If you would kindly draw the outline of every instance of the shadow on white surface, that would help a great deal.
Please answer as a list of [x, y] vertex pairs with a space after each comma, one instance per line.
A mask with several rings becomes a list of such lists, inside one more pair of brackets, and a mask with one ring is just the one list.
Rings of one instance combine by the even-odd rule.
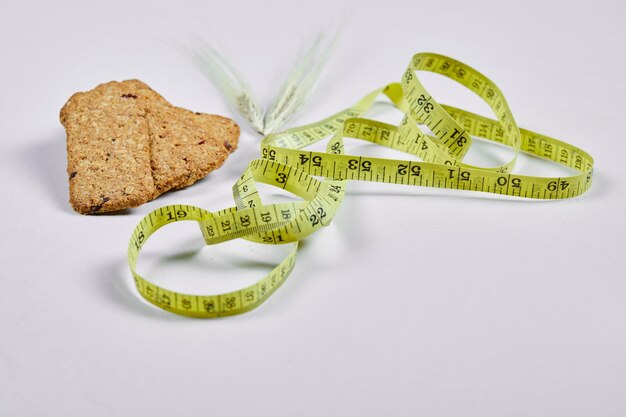
[[69, 203], [69, 191], [66, 170], [66, 145], [65, 134], [62, 129], [56, 129], [47, 137], [42, 139], [35, 144], [29, 143], [29, 145], [19, 150], [18, 158], [20, 163], [24, 166], [26, 172], [33, 176], [35, 181], [40, 183], [43, 195], [47, 197], [53, 206], [65, 212], [74, 213]]

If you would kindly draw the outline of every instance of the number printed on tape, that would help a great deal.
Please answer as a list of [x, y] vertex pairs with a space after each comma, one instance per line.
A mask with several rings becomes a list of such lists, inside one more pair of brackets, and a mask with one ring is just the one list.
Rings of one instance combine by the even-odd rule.
[[[147, 301], [165, 310], [185, 316], [211, 318], [244, 313], [259, 306], [277, 290], [293, 270], [299, 241], [330, 223], [343, 201], [348, 180], [366, 181], [485, 192], [532, 199], [563, 199], [579, 196], [592, 186], [593, 158], [580, 148], [538, 133], [519, 128], [502, 93], [494, 83], [476, 70], [454, 59], [434, 53], [419, 53], [413, 57], [400, 82], [390, 84], [367, 95], [353, 106], [317, 123], [266, 136], [261, 143], [261, 158], [252, 161], [233, 188], [236, 206], [216, 212], [185, 205], [165, 206], [146, 215], [133, 231], [128, 248], [129, 265], [138, 291]], [[262, 244], [293, 243], [293, 250], [269, 274], [250, 286], [224, 294], [204, 295], [183, 294], [153, 284], [136, 271], [138, 255], [148, 238], [161, 227], [177, 221], [196, 221], [207, 244], [216, 244], [241, 237]], [[417, 77], [417, 71], [433, 72], [455, 80], [475, 93], [490, 106], [497, 118], [492, 119], [439, 103], [427, 92]], [[461, 162], [472, 144], [472, 135], [511, 147], [514, 152], [513, 159], [498, 167], [485, 169]], [[575, 169], [576, 175], [558, 178], [528, 176], [511, 174], [520, 151]], [[349, 155], [344, 154], [344, 137], [360, 139], [405, 152], [418, 157], [423, 162], [407, 161]], [[360, 117], [380, 95], [386, 95], [405, 116], [399, 127]], [[256, 187], [258, 181], [287, 190], [304, 200], [295, 203], [263, 204]], [[305, 151], [306, 147], [329, 136], [326, 152]], [[426, 125], [432, 134], [423, 132], [419, 125]]]

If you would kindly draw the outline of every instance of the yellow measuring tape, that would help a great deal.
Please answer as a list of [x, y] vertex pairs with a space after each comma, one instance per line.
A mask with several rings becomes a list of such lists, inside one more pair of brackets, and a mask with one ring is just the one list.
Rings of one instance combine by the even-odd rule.
[[[165, 310], [186, 316], [211, 318], [243, 313], [259, 306], [283, 283], [293, 269], [299, 241], [330, 223], [345, 197], [347, 179], [484, 192], [536, 199], [559, 199], [575, 197], [587, 191], [591, 185], [593, 158], [584, 151], [561, 141], [518, 127], [503, 95], [495, 84], [476, 70], [454, 59], [433, 53], [419, 53], [413, 57], [400, 83], [392, 83], [367, 95], [353, 106], [320, 122], [267, 136], [262, 142], [262, 158], [252, 161], [233, 188], [236, 207], [213, 212], [187, 205], [165, 206], [146, 215], [132, 233], [128, 250], [128, 259], [138, 292], [149, 302]], [[164, 225], [183, 220], [197, 222], [207, 244], [211, 245], [237, 238], [268, 244], [294, 243], [294, 247], [288, 256], [267, 275], [253, 285], [228, 293], [212, 295], [183, 294], [157, 286], [138, 274], [136, 268], [139, 252], [149, 237]], [[416, 76], [416, 71], [427, 71], [440, 74], [460, 83], [475, 93], [490, 106], [498, 120], [494, 120], [439, 103], [426, 91]], [[461, 162], [472, 142], [472, 135], [512, 147], [514, 154], [512, 161], [495, 168], [476, 167]], [[574, 169], [580, 173], [572, 176], [557, 178], [525, 176], [511, 173], [519, 151], [547, 159]], [[419, 158], [422, 162], [345, 155], [343, 137], [357, 138], [405, 152]], [[360, 117], [383, 93], [405, 114], [400, 126], [395, 126]], [[262, 204], [255, 183], [269, 184], [291, 192], [303, 200], [292, 203]], [[306, 151], [302, 149], [330, 136], [325, 152]], [[425, 133], [424, 125], [434, 134]]]

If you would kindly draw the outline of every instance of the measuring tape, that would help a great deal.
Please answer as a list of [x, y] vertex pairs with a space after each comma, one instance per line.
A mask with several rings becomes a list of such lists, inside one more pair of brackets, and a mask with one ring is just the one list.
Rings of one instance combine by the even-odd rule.
[[[367, 95], [353, 106], [320, 122], [267, 136], [261, 143], [262, 158], [253, 160], [233, 187], [236, 206], [216, 212], [188, 205], [165, 206], [146, 215], [132, 233], [128, 250], [129, 265], [138, 291], [149, 302], [165, 310], [186, 316], [211, 318], [239, 314], [257, 308], [286, 280], [294, 266], [299, 241], [330, 223], [345, 197], [347, 180], [356, 180], [484, 192], [534, 199], [561, 199], [575, 197], [587, 191], [591, 185], [593, 158], [585, 151], [559, 140], [519, 128], [500, 89], [484, 75], [457, 60], [433, 53], [419, 53], [413, 57], [400, 83], [392, 83]], [[293, 251], [267, 275], [253, 285], [228, 293], [212, 295], [193, 295], [172, 291], [156, 285], [139, 275], [136, 268], [139, 253], [148, 238], [161, 227], [177, 221], [196, 221], [207, 244], [211, 245], [238, 238], [265, 244], [294, 243]], [[416, 71], [427, 71], [440, 74], [458, 82], [475, 93], [491, 107], [497, 120], [438, 103], [426, 90], [416, 76]], [[475, 167], [462, 162], [472, 142], [472, 135], [511, 147], [515, 153], [509, 163], [493, 168]], [[520, 151], [573, 168], [579, 174], [558, 178], [525, 176], [511, 173]], [[419, 158], [422, 162], [345, 155], [343, 137], [356, 138], [405, 152]], [[396, 126], [360, 117], [382, 93], [405, 115], [402, 122]], [[262, 204], [256, 183], [274, 185], [303, 199], [294, 203]], [[329, 137], [326, 152], [304, 151], [304, 147]], [[422, 126], [426, 126], [432, 134], [425, 132]]]

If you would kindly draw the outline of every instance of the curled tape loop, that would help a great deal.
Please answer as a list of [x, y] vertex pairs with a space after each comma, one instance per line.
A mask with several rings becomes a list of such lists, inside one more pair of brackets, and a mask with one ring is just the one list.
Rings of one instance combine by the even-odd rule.
[[[344, 199], [347, 180], [356, 180], [484, 192], [534, 199], [561, 199], [575, 197], [588, 190], [592, 183], [593, 158], [583, 150], [553, 138], [519, 128], [502, 93], [496, 85], [476, 70], [454, 59], [433, 53], [419, 53], [413, 57], [400, 83], [393, 83], [372, 92], [351, 107], [319, 122], [266, 136], [261, 143], [262, 159], [253, 160], [232, 189], [236, 206], [212, 213], [197, 207], [182, 205], [165, 206], [146, 215], [132, 233], [128, 250], [129, 265], [138, 291], [149, 302], [165, 310], [186, 316], [210, 318], [244, 313], [259, 306], [286, 280], [294, 266], [299, 241], [330, 223]], [[290, 254], [268, 274], [253, 285], [224, 294], [210, 295], [183, 294], [157, 286], [139, 275], [136, 270], [137, 258], [147, 239], [162, 226], [179, 221], [197, 221], [207, 245], [216, 244], [238, 238], [266, 244], [294, 244]], [[491, 107], [497, 120], [439, 103], [427, 92], [417, 77], [416, 71], [427, 71], [443, 75], [470, 89]], [[509, 162], [494, 168], [483, 168], [464, 164], [462, 160], [472, 143], [472, 135], [513, 148], [514, 156]], [[579, 174], [560, 178], [525, 176], [511, 173], [520, 151], [575, 169]], [[420, 158], [422, 162], [345, 155], [343, 137], [356, 138], [405, 152]], [[399, 127], [361, 117], [382, 93], [405, 115]], [[285, 189], [303, 200], [292, 203], [263, 204], [256, 186], [259, 182]], [[304, 151], [305, 147], [329, 137], [326, 152]], [[431, 133], [425, 133], [420, 126], [427, 126]]]

